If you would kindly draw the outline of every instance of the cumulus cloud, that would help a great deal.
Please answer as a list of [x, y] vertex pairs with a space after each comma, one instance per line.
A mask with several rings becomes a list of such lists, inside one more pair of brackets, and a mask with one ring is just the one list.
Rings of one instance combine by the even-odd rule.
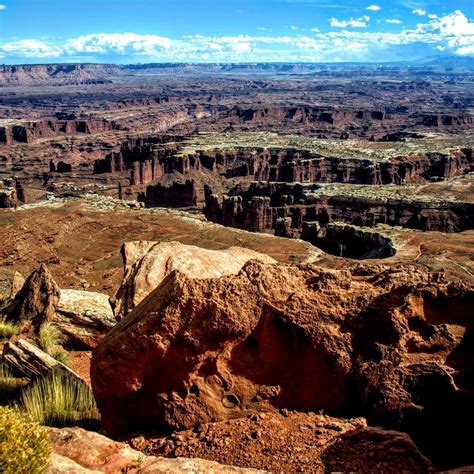
[[402, 22], [401, 20], [397, 19], [386, 19], [385, 22], [391, 24], [401, 24]]
[[5, 10], [7, 8], [6, 5], [2, 4], [0, 4], [0, 11], [3, 10]]
[[381, 7], [377, 5], [371, 5], [367, 7], [366, 10], [373, 11], [380, 11], [381, 9]]
[[339, 20], [335, 18], [332, 18], [329, 20], [332, 27], [343, 28], [349, 28], [347, 27], [356, 28], [365, 28], [370, 20], [370, 16], [365, 15], [359, 18], [352, 18], [348, 20]]
[[[173, 38], [152, 34], [144, 35], [133, 33], [94, 33], [70, 39], [60, 44], [45, 40], [28, 39], [0, 44], [0, 56], [3, 61], [18, 62], [22, 60], [40, 61], [44, 58], [63, 61], [138, 62], [201, 62], [314, 61], [377, 61], [383, 58], [387, 60], [425, 56], [441, 51], [447, 54], [474, 55], [474, 23], [459, 10], [439, 18], [429, 18], [412, 28], [403, 28], [398, 32], [360, 30], [361, 26], [354, 26], [353, 22], [367, 24], [370, 18], [366, 16], [348, 20], [334, 20], [340, 29], [323, 32], [313, 27], [311, 35], [293, 33], [281, 36], [273, 36], [268, 31], [253, 35], [217, 36], [196, 35]], [[398, 24], [401, 20], [387, 18], [384, 22]]]
[[0, 51], [3, 57], [13, 55], [24, 58], [58, 58], [63, 54], [63, 50], [60, 46], [49, 45], [37, 40], [22, 40], [6, 43], [0, 46]]
[[416, 9], [412, 10], [412, 13], [419, 16], [426, 16], [427, 14], [426, 10], [419, 8], [421, 9]]

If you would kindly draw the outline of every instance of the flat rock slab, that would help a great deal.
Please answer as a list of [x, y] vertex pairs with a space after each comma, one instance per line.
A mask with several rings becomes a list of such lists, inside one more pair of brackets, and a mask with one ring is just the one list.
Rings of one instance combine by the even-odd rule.
[[110, 305], [108, 295], [94, 292], [70, 289], [61, 289], [54, 322], [58, 326], [69, 341], [90, 348], [95, 347], [103, 335], [109, 331], [117, 322]]

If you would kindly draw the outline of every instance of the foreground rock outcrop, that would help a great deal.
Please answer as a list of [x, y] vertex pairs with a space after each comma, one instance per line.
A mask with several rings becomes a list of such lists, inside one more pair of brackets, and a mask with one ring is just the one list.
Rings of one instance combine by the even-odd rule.
[[182, 272], [190, 278], [218, 278], [225, 275], [236, 274], [248, 260], [258, 260], [264, 263], [277, 263], [271, 257], [251, 250], [239, 247], [231, 247], [225, 250], [215, 251], [176, 242], [166, 242], [137, 241], [124, 243], [121, 250], [124, 267], [124, 280], [112, 302], [116, 315], [124, 315], [134, 308], [163, 281], [166, 276], [175, 270]]
[[148, 474], [159, 473], [191, 472], [196, 474], [213, 473], [253, 473], [262, 472], [251, 469], [241, 469], [236, 467], [224, 465], [201, 459], [187, 459], [183, 458], [169, 459], [152, 456], [147, 456], [123, 443], [116, 442], [97, 433], [87, 431], [80, 428], [65, 428], [61, 429], [49, 428], [52, 443], [53, 453], [50, 464], [46, 470], [46, 474], [72, 473], [77, 474], [94, 472], [113, 474], [121, 472]]
[[42, 263], [38, 269], [32, 272], [11, 302], [3, 311], [7, 321], [11, 321], [20, 326], [21, 332], [37, 333], [41, 325], [45, 322], [52, 321], [55, 315], [55, 310], [59, 302], [60, 290], [47, 267]]
[[45, 376], [54, 371], [68, 377], [73, 379], [79, 383], [85, 383], [81, 377], [71, 369], [34, 345], [21, 338], [15, 342], [7, 342], [3, 347], [1, 362], [12, 368], [16, 374], [29, 380], [39, 377]]
[[471, 368], [467, 362], [472, 356], [472, 323], [470, 317], [474, 292], [464, 284], [442, 283], [442, 276], [408, 266], [356, 266], [347, 271], [333, 272], [314, 266], [278, 266], [248, 262], [238, 274], [215, 279], [192, 279], [178, 271], [173, 272], [108, 334], [94, 351], [91, 372], [93, 387], [106, 430], [111, 434], [138, 428], [190, 429], [207, 422], [237, 418], [254, 413], [280, 409], [321, 410], [338, 415], [368, 416], [369, 422], [409, 432], [421, 448], [447, 464], [454, 459], [467, 465], [471, 455], [465, 439], [459, 432], [459, 424], [473, 422]]
[[94, 292], [69, 289], [60, 289], [46, 265], [42, 264], [22, 283], [22, 276], [15, 274], [12, 283], [11, 300], [2, 311], [7, 320], [19, 325], [21, 333], [31, 335], [38, 334], [41, 325], [47, 322], [53, 323], [61, 329], [66, 343], [83, 348], [94, 348], [101, 338], [115, 325], [116, 321], [107, 295]]

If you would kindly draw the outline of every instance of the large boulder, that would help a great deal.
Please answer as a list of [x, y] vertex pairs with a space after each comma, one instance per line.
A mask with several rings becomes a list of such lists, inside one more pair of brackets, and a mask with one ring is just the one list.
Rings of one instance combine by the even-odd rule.
[[[106, 429], [114, 433], [138, 424], [165, 425], [174, 429], [194, 427], [199, 423], [238, 417], [254, 412], [284, 407], [314, 410], [323, 409], [336, 414], [358, 409], [361, 414], [367, 409], [364, 396], [370, 393], [372, 406], [379, 420], [384, 421], [384, 414], [411, 409], [420, 390], [412, 389], [418, 365], [434, 358], [449, 373], [446, 358], [462, 341], [463, 333], [447, 324], [468, 325], [473, 291], [462, 285], [436, 283], [429, 273], [410, 267], [393, 268], [360, 266], [350, 271], [329, 271], [313, 266], [279, 266], [248, 262], [238, 274], [215, 279], [193, 279], [180, 272], [173, 272], [108, 334], [94, 351], [92, 363], [92, 382]], [[391, 397], [392, 403], [387, 409], [382, 402], [386, 385], [377, 375], [383, 370], [390, 375], [388, 385], [399, 398]], [[398, 381], [396, 371], [404, 376]]]
[[6, 320], [18, 324], [22, 333], [37, 333], [41, 325], [45, 322], [53, 320], [60, 295], [60, 290], [45, 264], [41, 264], [39, 268], [31, 273], [21, 288], [16, 294], [8, 306], [3, 310]]
[[[385, 426], [411, 430], [417, 441], [453, 446], [453, 452], [461, 448], [459, 424], [472, 422], [472, 387], [471, 367], [460, 364], [458, 360], [474, 360], [454, 355], [459, 348], [472, 355], [472, 345], [463, 342], [471, 327], [472, 289], [462, 284], [440, 283], [438, 276], [411, 266], [384, 267], [359, 265], [347, 271], [328, 271], [312, 265], [292, 266], [248, 262], [238, 274], [212, 279], [193, 279], [178, 271], [173, 272], [102, 340], [93, 353], [91, 373], [93, 387], [106, 431], [113, 433], [139, 427], [192, 428], [202, 423], [241, 417], [255, 412], [272, 411], [282, 408], [325, 411], [335, 414], [353, 413], [374, 420]], [[437, 450], [440, 455], [449, 456], [451, 452]], [[434, 433], [434, 419], [440, 423]]]
[[55, 313], [54, 322], [60, 329], [70, 343], [87, 348], [92, 348], [96, 346], [99, 341], [117, 322], [112, 310], [108, 296], [104, 294], [88, 291], [68, 289], [61, 289], [60, 294], [60, 298]]
[[115, 297], [112, 301], [116, 315], [124, 315], [134, 308], [163, 281], [166, 276], [175, 270], [179, 270], [190, 278], [215, 278], [238, 273], [246, 262], [253, 259], [266, 263], [277, 263], [271, 257], [251, 250], [239, 247], [231, 247], [225, 250], [210, 250], [177, 242], [165, 242], [136, 241], [125, 243], [121, 250], [124, 267], [124, 279]]

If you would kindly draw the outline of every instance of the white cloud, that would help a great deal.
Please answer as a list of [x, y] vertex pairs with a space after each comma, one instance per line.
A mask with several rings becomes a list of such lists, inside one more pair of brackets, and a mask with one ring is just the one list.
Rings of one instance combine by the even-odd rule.
[[127, 54], [131, 53], [148, 54], [153, 52], [171, 48], [174, 42], [168, 38], [154, 35], [139, 35], [134, 33], [114, 34], [106, 34], [100, 33], [98, 34], [91, 34], [68, 41], [65, 46], [66, 50], [82, 53], [99, 53], [114, 52], [118, 54]]
[[435, 14], [429, 14], [427, 15], [429, 19], [438, 19], [438, 16]]
[[[318, 28], [313, 28], [310, 36], [299, 34], [273, 36], [267, 31], [256, 35], [212, 36], [195, 35], [172, 38], [152, 34], [120, 33], [111, 34], [95, 33], [68, 40], [60, 44], [44, 40], [31, 39], [4, 43], [0, 43], [0, 56], [3, 61], [18, 62], [23, 58], [39, 62], [43, 58], [60, 59], [64, 61], [143, 62], [205, 62], [312, 61], [355, 61], [359, 60], [374, 61], [385, 59], [419, 57], [421, 49], [426, 56], [441, 51], [451, 54], [474, 55], [474, 22], [465, 16], [459, 9], [440, 18], [427, 19], [413, 28], [402, 28], [396, 32], [360, 30], [359, 23], [367, 24], [370, 18], [366, 16], [344, 20], [333, 19], [341, 29], [322, 33]], [[389, 18], [381, 21], [396, 24], [401, 20]]]
[[391, 24], [401, 24], [402, 22], [401, 20], [397, 19], [386, 19], [385, 22]]
[[426, 10], [422, 9], [416, 9], [412, 10], [412, 13], [419, 16], [426, 16], [427, 14]]
[[61, 47], [52, 45], [48, 45], [38, 40], [21, 40], [13, 42], [7, 43], [0, 46], [0, 51], [4, 56], [11, 55], [27, 58], [45, 58], [49, 57], [53, 58], [57, 58], [61, 56], [63, 52]]
[[2, 4], [0, 4], [0, 11], [3, 10], [5, 10], [7, 8], [6, 5]]
[[349, 28], [347, 27], [356, 28], [365, 28], [370, 20], [370, 16], [365, 15], [359, 18], [352, 18], [349, 20], [339, 20], [335, 18], [332, 18], [329, 20], [332, 27], [343, 28]]
[[381, 9], [381, 7], [377, 5], [371, 5], [367, 7], [366, 10], [373, 11], [380, 11]]
[[438, 22], [431, 23], [436, 26], [440, 30], [441, 34], [448, 36], [458, 36], [467, 35], [471, 36], [474, 35], [474, 22], [470, 22], [466, 16], [459, 10], [456, 10], [455, 12], [444, 17], [440, 18]]
[[294, 25], [291, 25], [290, 28], [292, 31], [297, 31], [298, 29], [298, 27]]

